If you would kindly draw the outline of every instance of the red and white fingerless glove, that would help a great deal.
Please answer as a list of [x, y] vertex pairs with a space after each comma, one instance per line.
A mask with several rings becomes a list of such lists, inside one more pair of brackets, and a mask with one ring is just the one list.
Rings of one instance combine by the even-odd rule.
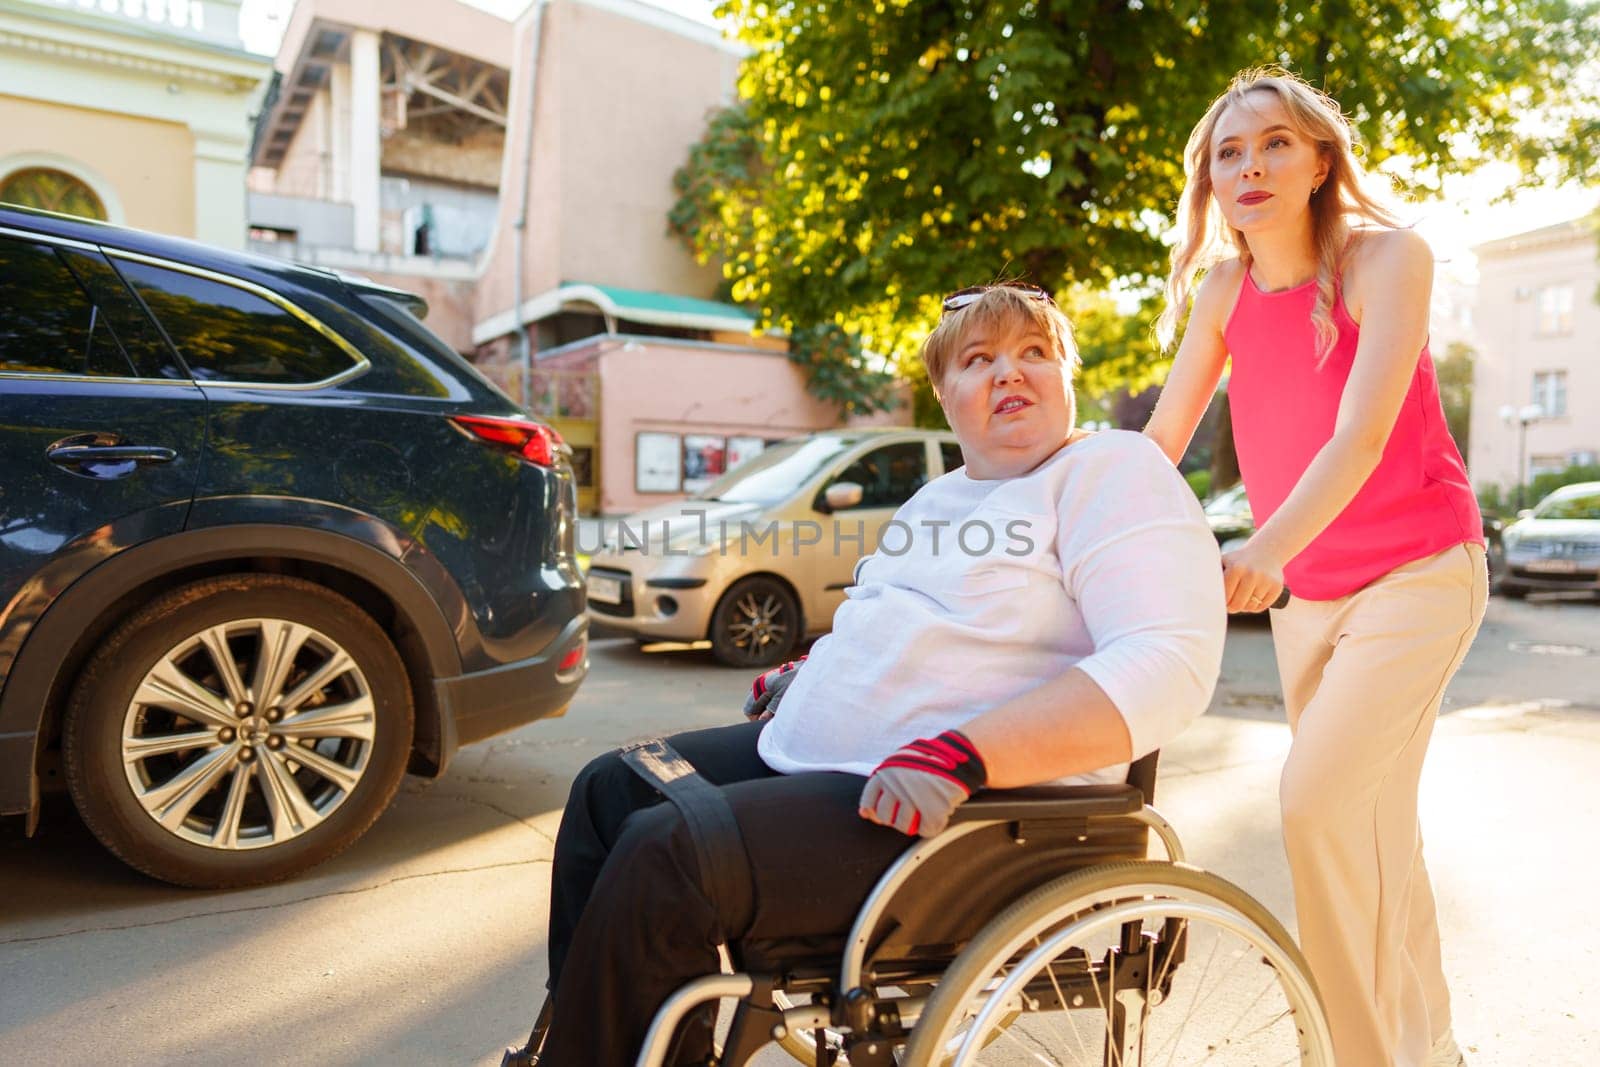
[[892, 827], [908, 835], [931, 837], [943, 832], [953, 811], [988, 781], [984, 761], [968, 738], [958, 731], [948, 730], [931, 739], [919, 739], [901, 748], [880, 763], [868, 779], [859, 802], [861, 817]]
[[787, 662], [757, 677], [752, 683], [751, 694], [744, 704], [744, 715], [752, 720], [772, 717], [783, 694], [793, 680], [795, 673], [807, 657], [803, 656], [796, 660]]

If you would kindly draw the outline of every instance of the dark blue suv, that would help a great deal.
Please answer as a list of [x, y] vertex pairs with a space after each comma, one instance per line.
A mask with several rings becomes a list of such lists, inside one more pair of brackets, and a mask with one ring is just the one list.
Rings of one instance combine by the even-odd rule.
[[67, 217], [0, 207], [0, 815], [25, 815], [32, 833], [43, 793], [64, 782], [89, 828], [121, 859], [157, 878], [198, 887], [238, 886], [284, 878], [337, 853], [363, 834], [390, 801], [404, 772], [440, 775], [459, 746], [565, 710], [587, 669], [583, 582], [575, 557], [575, 486], [567, 449], [549, 428], [534, 422], [418, 321], [426, 306], [410, 294], [339, 275]]

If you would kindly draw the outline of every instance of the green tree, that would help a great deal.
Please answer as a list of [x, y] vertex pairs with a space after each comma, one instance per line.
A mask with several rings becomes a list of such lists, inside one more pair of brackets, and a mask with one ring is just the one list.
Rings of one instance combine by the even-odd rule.
[[1435, 362], [1438, 387], [1448, 429], [1463, 457], [1468, 455], [1473, 384], [1474, 349], [1462, 342], [1452, 342], [1447, 348], [1445, 355]]
[[[1529, 175], [1593, 174], [1600, 151], [1600, 81], [1583, 75], [1600, 28], [1595, 5], [1557, 0], [1418, 0], [1332, 0], [1316, 5], [1250, 0], [1030, 0], [1010, 4], [955, 0], [876, 0], [870, 3], [727, 0], [718, 11], [751, 50], [741, 68], [738, 105], [715, 116], [678, 177], [679, 200], [670, 223], [701, 259], [722, 261], [732, 298], [759, 308], [765, 323], [826, 341], [820, 350], [795, 353], [866, 408], [877, 404], [876, 356], [905, 364], [937, 317], [939, 293], [997, 276], [1022, 277], [1057, 291], [1125, 279], [1136, 285], [1162, 276], [1165, 232], [1181, 185], [1183, 140], [1205, 106], [1237, 68], [1277, 61], [1339, 97], [1363, 139], [1369, 164], [1407, 155], [1415, 189], [1434, 189], [1443, 173], [1467, 170], [1486, 159], [1515, 159]], [[1551, 120], [1535, 129], [1519, 120], [1537, 108]], [[828, 341], [830, 326], [851, 340]]]

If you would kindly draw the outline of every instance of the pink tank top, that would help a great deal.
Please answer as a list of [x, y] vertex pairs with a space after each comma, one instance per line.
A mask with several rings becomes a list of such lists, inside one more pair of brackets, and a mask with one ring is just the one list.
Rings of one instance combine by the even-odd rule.
[[[1377, 467], [1346, 508], [1285, 569], [1286, 582], [1294, 595], [1311, 600], [1331, 600], [1350, 594], [1401, 565], [1436, 554], [1456, 544], [1483, 543], [1481, 519], [1463, 460], [1445, 425], [1433, 361], [1423, 345], [1403, 405]], [[1333, 431], [1341, 397], [1353, 364], [1360, 330], [1338, 297], [1332, 310], [1339, 336], [1320, 371], [1311, 315], [1316, 297], [1315, 280], [1283, 292], [1264, 293], [1247, 273], [1223, 336], [1233, 364], [1228, 387], [1238, 461], [1258, 527], [1277, 511]]]

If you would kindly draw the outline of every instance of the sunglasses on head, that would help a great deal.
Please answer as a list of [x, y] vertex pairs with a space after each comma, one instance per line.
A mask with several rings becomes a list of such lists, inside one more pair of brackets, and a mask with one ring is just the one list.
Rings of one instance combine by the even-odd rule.
[[992, 284], [967, 287], [956, 291], [944, 297], [942, 301], [942, 314], [948, 314], [969, 306], [991, 290], [1002, 289], [1012, 290], [1030, 299], [1040, 301], [1055, 306], [1055, 301], [1046, 290], [1036, 285], [1018, 282], [1001, 282]]

